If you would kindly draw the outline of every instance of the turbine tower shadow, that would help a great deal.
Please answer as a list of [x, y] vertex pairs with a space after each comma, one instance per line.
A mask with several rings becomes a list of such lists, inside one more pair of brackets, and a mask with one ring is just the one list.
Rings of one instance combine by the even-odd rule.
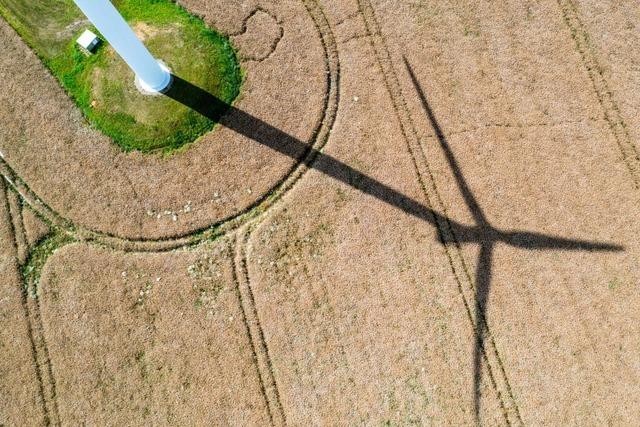
[[165, 95], [234, 131], [277, 152], [295, 159], [303, 159], [304, 164], [400, 210], [435, 227], [442, 245], [469, 243], [480, 244], [480, 252], [475, 274], [475, 337], [473, 361], [474, 389], [474, 408], [476, 418], [479, 422], [481, 365], [487, 328], [486, 317], [486, 306], [491, 284], [493, 251], [497, 242], [529, 250], [545, 250], [620, 251], [624, 249], [621, 245], [590, 241], [570, 239], [526, 231], [508, 231], [497, 229], [490, 224], [469, 187], [409, 63], [404, 59], [408, 71], [416, 91], [456, 180], [457, 185], [477, 225], [469, 226], [456, 222], [381, 182], [362, 173], [341, 161], [312, 147], [308, 144], [231, 105], [225, 103], [213, 95], [177, 76], [173, 76], [173, 84]]

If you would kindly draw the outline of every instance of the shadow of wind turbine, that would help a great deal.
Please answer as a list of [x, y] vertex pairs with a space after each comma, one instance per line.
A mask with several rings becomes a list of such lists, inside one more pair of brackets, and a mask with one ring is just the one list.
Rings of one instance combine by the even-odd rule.
[[418, 219], [434, 227], [442, 244], [476, 243], [480, 245], [480, 253], [475, 282], [475, 309], [476, 315], [474, 357], [474, 396], [476, 419], [479, 413], [479, 394], [481, 353], [484, 346], [486, 323], [485, 318], [486, 304], [491, 282], [491, 268], [494, 245], [501, 242], [516, 247], [532, 250], [550, 249], [600, 251], [621, 251], [623, 246], [595, 242], [567, 239], [533, 232], [515, 231], [501, 231], [491, 226], [466, 182], [459, 166], [406, 58], [405, 63], [426, 113], [432, 125], [462, 194], [473, 215], [476, 225], [469, 226], [456, 222], [385, 184], [359, 171], [330, 155], [323, 153], [306, 143], [234, 106], [228, 104], [204, 90], [177, 76], [173, 76], [173, 84], [165, 95], [197, 112], [250, 139], [277, 152], [303, 162], [307, 166]]
[[[406, 68], [421, 104], [445, 157], [460, 192], [477, 225], [471, 227], [458, 224], [446, 219], [450, 223], [451, 233], [442, 240], [444, 244], [476, 243], [480, 245], [480, 249], [475, 274], [474, 288], [475, 292], [475, 339], [473, 355], [473, 380], [474, 410], [476, 421], [480, 422], [480, 391], [482, 358], [487, 359], [484, 346], [488, 327], [486, 316], [488, 298], [491, 287], [493, 252], [496, 244], [501, 243], [514, 247], [527, 250], [621, 251], [623, 247], [619, 245], [564, 238], [526, 231], [506, 231], [495, 228], [489, 222], [479, 203], [467, 183], [460, 167], [439, 124], [415, 74], [407, 59], [402, 57]], [[521, 420], [518, 412], [517, 417]]]

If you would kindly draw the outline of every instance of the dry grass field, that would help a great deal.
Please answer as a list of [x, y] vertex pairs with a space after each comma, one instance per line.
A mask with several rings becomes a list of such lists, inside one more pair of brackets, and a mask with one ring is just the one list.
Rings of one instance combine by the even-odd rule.
[[[36, 55], [5, 20], [0, 19], [0, 305], [0, 425], [586, 425], [634, 426], [640, 422], [640, 118], [640, 4], [630, 0], [508, 0], [497, 2], [402, 0], [240, 0], [183, 0], [180, 5], [231, 40], [245, 74], [239, 97], [214, 130], [169, 156], [123, 150], [90, 124]], [[172, 94], [188, 106], [188, 82], [179, 82]]]

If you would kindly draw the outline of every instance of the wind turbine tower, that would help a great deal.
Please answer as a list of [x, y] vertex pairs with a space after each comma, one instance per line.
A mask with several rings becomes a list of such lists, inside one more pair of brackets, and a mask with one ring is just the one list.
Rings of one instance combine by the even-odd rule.
[[161, 93], [169, 88], [172, 78], [169, 69], [163, 64], [154, 58], [144, 45], [138, 38], [121, 15], [109, 0], [73, 0], [76, 4], [133, 71], [136, 77], [136, 84], [141, 91], [150, 94]]

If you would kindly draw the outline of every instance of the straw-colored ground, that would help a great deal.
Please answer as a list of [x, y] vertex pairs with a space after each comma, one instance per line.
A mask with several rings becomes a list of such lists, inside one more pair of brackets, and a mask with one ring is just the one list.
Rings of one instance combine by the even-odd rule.
[[233, 40], [247, 73], [239, 101], [216, 129], [185, 150], [166, 158], [123, 151], [88, 125], [38, 59], [4, 21], [0, 21], [0, 172], [0, 293], [0, 424], [433, 425], [636, 425], [640, 419], [640, 167], [639, 155], [640, 5], [632, 1], [558, 0], [485, 2], [352, 0], [337, 2], [298, 0], [272, 2], [188, 0], [181, 4]]

